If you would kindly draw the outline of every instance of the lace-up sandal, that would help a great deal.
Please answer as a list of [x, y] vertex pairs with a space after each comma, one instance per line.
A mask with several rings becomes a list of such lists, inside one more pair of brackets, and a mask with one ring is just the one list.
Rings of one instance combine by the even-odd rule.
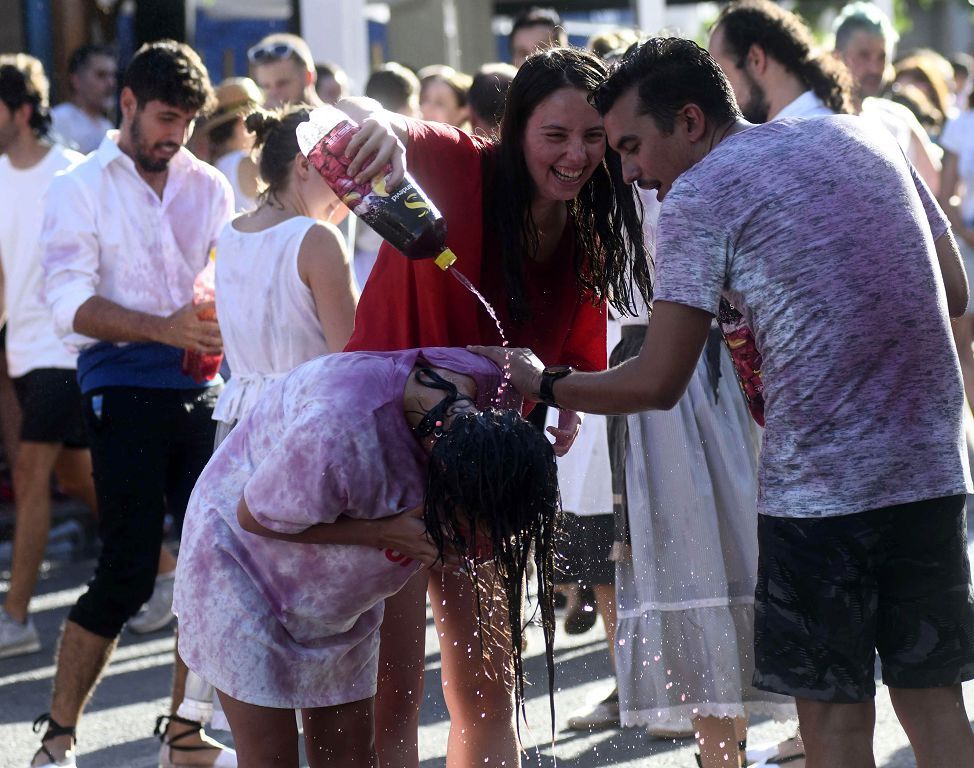
[[[202, 732], [202, 723], [174, 715], [165, 715], [157, 718], [154, 732], [162, 743], [159, 760], [159, 768], [237, 768], [236, 752], [214, 740]], [[190, 729], [167, 738], [166, 729], [169, 723], [174, 723], [187, 726]], [[195, 737], [202, 740], [203, 744], [182, 744], [178, 742]], [[199, 753], [205, 751], [211, 753], [206, 759], [192, 758], [191, 753]]]
[[[47, 712], [34, 719], [33, 726], [34, 733], [39, 733], [44, 725], [48, 726], [41, 740], [41, 747], [35, 755], [42, 754], [47, 758], [48, 762], [40, 764], [37, 768], [76, 768], [75, 751], [74, 747], [75, 741], [75, 727], [68, 727], [60, 725]], [[70, 736], [72, 746], [65, 753], [64, 757], [59, 761], [48, 748], [46, 744], [49, 740], [64, 736]]]

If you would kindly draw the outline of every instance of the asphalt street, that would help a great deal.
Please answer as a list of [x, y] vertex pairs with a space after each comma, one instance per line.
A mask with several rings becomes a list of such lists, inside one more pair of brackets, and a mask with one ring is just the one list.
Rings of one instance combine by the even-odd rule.
[[[575, 638], [559, 632], [556, 647], [556, 743], [552, 750], [542, 638], [538, 630], [529, 628], [526, 667], [531, 685], [527, 693], [528, 725], [521, 728], [525, 745], [524, 766], [558, 766], [565, 768], [671, 768], [695, 766], [693, 741], [655, 740], [638, 728], [575, 734], [565, 730], [566, 719], [596, 703], [613, 688], [601, 624], [586, 633]], [[172, 628], [141, 637], [124, 632], [118, 649], [90, 705], [79, 729], [79, 768], [155, 768], [159, 743], [152, 733], [156, 716], [167, 711], [174, 640]], [[0, 768], [26, 768], [38, 742], [30, 724], [38, 714], [47, 711], [53, 672], [53, 651], [60, 624], [92, 572], [93, 560], [72, 558], [64, 548], [52, 547], [31, 609], [42, 638], [43, 651], [29, 656], [0, 660]], [[419, 736], [422, 768], [444, 767], [449, 720], [441, 694], [440, 659], [432, 622], [428, 614], [425, 698]], [[907, 768], [916, 765], [905, 736], [892, 711], [886, 689], [878, 685], [876, 748], [878, 765], [887, 768]], [[760, 720], [751, 725], [750, 745], [772, 744], [792, 734], [794, 724]], [[974, 683], [965, 686], [969, 716], [974, 715]], [[9, 566], [0, 547], [0, 574], [7, 578]], [[0, 593], [7, 584], [0, 578]]]

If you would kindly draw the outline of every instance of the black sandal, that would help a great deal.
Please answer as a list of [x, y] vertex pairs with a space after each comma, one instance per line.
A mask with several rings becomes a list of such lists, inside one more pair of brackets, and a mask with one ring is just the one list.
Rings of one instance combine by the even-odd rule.
[[37, 717], [33, 722], [32, 728], [34, 733], [40, 733], [42, 727], [46, 724], [47, 728], [41, 740], [40, 750], [54, 766], [59, 762], [47, 748], [45, 742], [51, 739], [63, 736], [70, 736], [73, 744], [66, 754], [66, 758], [72, 752], [76, 741], [76, 730], [74, 726], [69, 727], [63, 726], [58, 723], [52, 718], [48, 712]]
[[[206, 750], [218, 752], [214, 759], [213, 766], [236, 765], [235, 753], [219, 743], [196, 745], [191, 746], [177, 743], [181, 740], [199, 735], [203, 728], [202, 723], [175, 715], [162, 715], [157, 718], [154, 732], [160, 739], [164, 747], [168, 748], [168, 753], [164, 759], [160, 759], [160, 766], [175, 766], [179, 764], [173, 759], [173, 753], [197, 752]], [[166, 739], [165, 734], [168, 723], [173, 723], [188, 726], [188, 730]]]

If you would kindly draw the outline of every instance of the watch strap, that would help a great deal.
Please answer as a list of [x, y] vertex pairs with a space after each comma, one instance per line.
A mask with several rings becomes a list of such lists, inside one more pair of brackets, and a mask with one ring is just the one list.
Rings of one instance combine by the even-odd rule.
[[555, 368], [547, 368], [542, 372], [539, 389], [540, 401], [550, 407], [559, 408], [559, 406], [555, 399], [553, 388], [555, 382], [572, 373], [573, 369], [567, 366], [559, 366]]

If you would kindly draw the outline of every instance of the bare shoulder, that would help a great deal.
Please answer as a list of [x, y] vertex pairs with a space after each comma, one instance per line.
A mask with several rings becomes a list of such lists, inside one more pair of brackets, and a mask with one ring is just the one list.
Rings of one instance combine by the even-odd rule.
[[321, 257], [325, 258], [334, 257], [344, 259], [346, 250], [344, 238], [338, 228], [329, 223], [319, 221], [312, 225], [306, 233], [301, 246], [301, 256], [306, 254], [310, 257]]
[[343, 236], [335, 226], [324, 222], [318, 222], [309, 228], [303, 239], [298, 255], [298, 271], [303, 281], [309, 283], [312, 275], [333, 276], [336, 271], [349, 269], [349, 260]]

